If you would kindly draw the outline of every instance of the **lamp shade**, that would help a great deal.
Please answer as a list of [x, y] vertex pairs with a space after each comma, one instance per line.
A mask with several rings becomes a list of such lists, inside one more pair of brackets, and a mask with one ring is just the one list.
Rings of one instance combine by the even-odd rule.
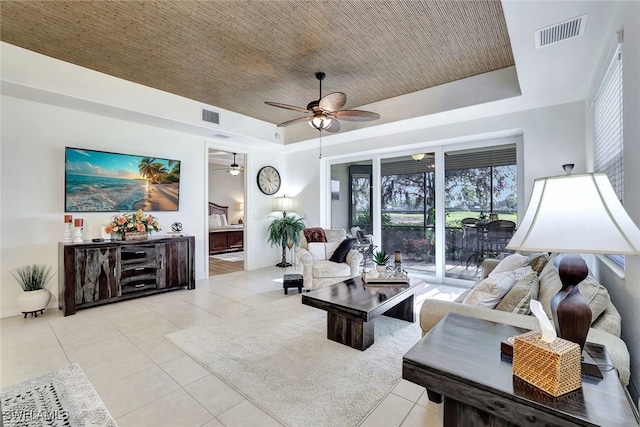
[[275, 209], [278, 211], [290, 211], [293, 207], [293, 198], [292, 198], [284, 196], [282, 197], [276, 197], [275, 200]]
[[525, 214], [516, 232], [506, 248], [513, 250], [636, 255], [640, 254], [640, 231], [628, 215], [619, 201], [606, 175], [602, 173], [585, 174], [542, 178], [535, 180], [531, 198]]
[[242, 203], [237, 203], [236, 208], [239, 212], [240, 211], [244, 210], [244, 203], [240, 202]]

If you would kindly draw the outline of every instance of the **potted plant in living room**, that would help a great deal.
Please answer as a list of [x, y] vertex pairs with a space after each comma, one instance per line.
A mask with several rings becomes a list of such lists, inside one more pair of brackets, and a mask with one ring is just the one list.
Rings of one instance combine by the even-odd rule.
[[29, 313], [37, 317], [37, 312], [43, 313], [49, 302], [51, 297], [51, 293], [46, 287], [47, 283], [50, 281], [54, 274], [51, 265], [33, 264], [22, 266], [17, 268], [11, 272], [13, 277], [22, 288], [24, 292], [17, 296], [17, 302], [18, 306], [25, 318]]
[[390, 258], [389, 254], [388, 254], [384, 251], [376, 251], [374, 254], [373, 260], [376, 265], [376, 270], [380, 273], [385, 272], [388, 263]]
[[286, 261], [286, 248], [288, 243], [292, 242], [294, 246], [299, 246], [300, 242], [300, 232], [306, 227], [302, 219], [292, 216], [288, 216], [285, 214], [282, 218], [278, 218], [273, 220], [268, 229], [268, 241], [272, 246], [277, 245], [281, 245], [282, 249], [282, 261], [275, 266], [282, 267], [287, 267], [292, 265]]

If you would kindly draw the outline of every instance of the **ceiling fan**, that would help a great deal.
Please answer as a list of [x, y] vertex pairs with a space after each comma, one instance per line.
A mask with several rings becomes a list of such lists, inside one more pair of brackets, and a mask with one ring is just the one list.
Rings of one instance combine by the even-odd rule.
[[277, 125], [279, 127], [284, 127], [298, 123], [304, 122], [308, 122], [310, 126], [320, 131], [324, 130], [330, 132], [334, 133], [339, 131], [341, 126], [338, 120], [355, 121], [359, 122], [376, 120], [380, 118], [379, 114], [373, 112], [360, 110], [340, 110], [345, 104], [347, 99], [346, 94], [339, 92], [333, 92], [323, 97], [322, 94], [322, 81], [325, 77], [325, 73], [318, 71], [315, 75], [319, 82], [319, 99], [311, 102], [304, 108], [275, 102], [265, 101], [265, 104], [276, 107], [306, 113], [305, 117], [301, 117], [284, 122]]
[[244, 167], [239, 166], [236, 162], [236, 154], [238, 153], [232, 153], [233, 155], [233, 163], [231, 164], [226, 168], [216, 169], [212, 169], [215, 170], [221, 170], [226, 169], [226, 172], [234, 176], [238, 175], [239, 174], [244, 171]]

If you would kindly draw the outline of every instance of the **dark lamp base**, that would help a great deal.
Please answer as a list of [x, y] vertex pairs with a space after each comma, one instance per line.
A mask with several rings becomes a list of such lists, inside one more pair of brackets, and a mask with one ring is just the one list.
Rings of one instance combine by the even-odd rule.
[[563, 254], [556, 265], [563, 288], [551, 299], [551, 309], [558, 336], [569, 341], [577, 343], [583, 351], [591, 323], [592, 315], [591, 309], [579, 291], [578, 284], [588, 276], [588, 268], [583, 258], [576, 254]]

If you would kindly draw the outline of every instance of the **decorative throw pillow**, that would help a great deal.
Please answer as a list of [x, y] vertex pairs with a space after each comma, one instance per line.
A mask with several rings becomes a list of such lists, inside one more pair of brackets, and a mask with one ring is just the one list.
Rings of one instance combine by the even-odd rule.
[[[597, 282], [597, 281], [590, 273], [587, 278], [577, 285], [580, 292], [592, 311], [592, 324], [607, 308], [610, 301], [610, 296], [606, 288]], [[540, 288], [538, 300], [542, 303], [544, 309], [549, 319], [552, 319], [550, 301], [562, 287], [562, 283], [559, 277], [555, 264], [556, 255], [552, 255], [549, 261], [540, 274]]]
[[303, 230], [303, 234], [308, 243], [315, 242], [327, 242], [326, 234], [323, 228], [319, 227], [312, 228], [307, 228]]
[[502, 299], [508, 291], [512, 288], [516, 281], [515, 273], [506, 271], [488, 277], [479, 282], [468, 294], [463, 301], [464, 304], [486, 307], [493, 309]]
[[552, 256], [547, 263], [539, 275], [539, 293], [538, 298], [548, 318], [552, 320], [551, 308], [550, 307], [550, 302], [553, 297], [562, 287], [562, 283], [561, 282], [554, 264], [555, 256]]
[[227, 226], [228, 224], [227, 218], [224, 214], [220, 214], [219, 217], [220, 217], [220, 221], [222, 226]]
[[357, 240], [356, 238], [346, 238], [339, 244], [338, 248], [334, 251], [329, 260], [338, 263], [342, 263], [346, 261], [346, 258], [350, 250]]
[[325, 243], [319, 242], [312, 242], [308, 244], [308, 250], [312, 257], [313, 261], [320, 260], [326, 260], [326, 254]]
[[549, 255], [546, 253], [533, 253], [529, 255], [529, 260], [528, 264], [533, 270], [537, 275], [539, 275], [549, 260]]
[[222, 225], [220, 219], [219, 215], [215, 214], [211, 214], [213, 215], [209, 215], [209, 226], [210, 228], [214, 227], [218, 227]]
[[529, 257], [518, 254], [511, 254], [502, 260], [489, 275], [489, 277], [498, 274], [505, 272], [510, 272], [524, 266], [528, 263]]
[[341, 241], [330, 241], [326, 243], [325, 244], [325, 259], [330, 259], [333, 255], [340, 245]]
[[498, 310], [526, 315], [530, 314], [530, 303], [531, 299], [538, 299], [539, 281], [538, 276], [531, 266], [527, 266], [514, 270], [513, 274], [516, 278], [516, 282], [494, 309]]
[[590, 307], [592, 312], [592, 323], [606, 310], [610, 302], [610, 296], [606, 288], [602, 285], [589, 273], [589, 276], [578, 285], [579, 290], [585, 300]]

